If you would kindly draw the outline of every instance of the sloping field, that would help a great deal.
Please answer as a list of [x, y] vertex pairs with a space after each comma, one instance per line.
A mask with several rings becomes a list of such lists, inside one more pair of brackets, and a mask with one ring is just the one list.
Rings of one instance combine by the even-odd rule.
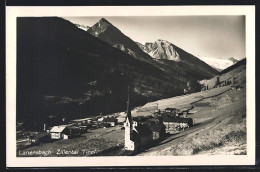
[[180, 109], [189, 109], [193, 108], [192, 104], [202, 100], [208, 98], [222, 94], [226, 92], [231, 89], [231, 86], [224, 86], [226, 87], [221, 87], [210, 90], [207, 90], [207, 91], [190, 94], [185, 95], [166, 99], [164, 99], [153, 102], [148, 103], [142, 107], [136, 109], [132, 111], [133, 116], [147, 116], [151, 115], [154, 111], [154, 107], [158, 105], [159, 110], [160, 109], [164, 109], [168, 107], [170, 107]]
[[[220, 72], [219, 81], [221, 82], [228, 81], [236, 81], [238, 85], [239, 84], [242, 84], [246, 82], [246, 65], [245, 63], [246, 59], [244, 59], [232, 66], [227, 69], [223, 70], [224, 71]], [[216, 84], [217, 78], [219, 76], [216, 76], [208, 80], [201, 80], [200, 82], [201, 84], [208, 85], [208, 88], [212, 88], [217, 85]]]
[[188, 116], [194, 119], [197, 119], [197, 124], [187, 130], [185, 130], [169, 137], [163, 141], [157, 146], [150, 149], [138, 155], [146, 156], [149, 155], [153, 156], [156, 155], [172, 155], [176, 156], [191, 155], [203, 154], [208, 155], [237, 155], [246, 154], [246, 87], [243, 87], [240, 91], [231, 90], [226, 92], [220, 95], [214, 97], [210, 97], [202, 101], [208, 102], [211, 104], [207, 107], [199, 107], [195, 108], [196, 113], [190, 115]]

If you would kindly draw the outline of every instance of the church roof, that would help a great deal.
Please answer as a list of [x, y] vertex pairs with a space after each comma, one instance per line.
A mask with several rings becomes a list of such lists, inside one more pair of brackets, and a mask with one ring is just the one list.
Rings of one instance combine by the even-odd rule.
[[139, 125], [135, 127], [135, 129], [139, 136], [144, 137], [142, 136], [152, 135], [152, 131], [149, 129], [150, 128], [145, 125]]

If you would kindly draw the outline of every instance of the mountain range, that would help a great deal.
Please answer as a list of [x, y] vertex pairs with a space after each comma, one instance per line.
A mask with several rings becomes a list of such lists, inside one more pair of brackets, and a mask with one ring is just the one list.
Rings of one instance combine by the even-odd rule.
[[54, 17], [22, 17], [17, 19], [17, 120], [21, 119], [40, 120], [50, 115], [71, 118], [83, 117], [95, 115], [102, 113], [109, 113], [125, 110], [127, 95], [127, 87], [130, 86], [132, 91], [131, 94], [132, 106], [136, 106], [141, 105], [149, 101], [157, 100], [162, 98], [171, 97], [183, 94], [183, 90], [189, 85], [190, 93], [199, 90], [198, 80], [213, 78], [218, 72], [207, 64], [196, 57], [171, 43], [159, 39], [153, 43], [148, 43], [144, 45], [137, 43], [125, 35], [108, 21], [103, 18], [90, 28], [83, 25], [76, 25], [62, 18]]
[[[164, 70], [167, 74], [180, 81], [185, 81], [194, 79], [207, 78], [213, 77], [217, 72], [217, 71], [204, 62], [198, 58], [167, 41], [159, 39], [153, 43], [147, 43], [144, 45], [136, 42], [127, 36], [112, 24], [103, 18], [87, 30], [87, 32], [107, 43], [114, 47], [119, 49], [139, 60], [143, 61], [152, 65], [160, 69]], [[183, 77], [181, 76], [186, 75]]]
[[[91, 27], [87, 26], [79, 25], [79, 28], [83, 28], [90, 33], [95, 36], [115, 47], [137, 58], [141, 59], [145, 59], [146, 55], [145, 55], [139, 50], [131, 39], [125, 35], [118, 29], [105, 19], [103, 18]], [[141, 49], [151, 57], [158, 60], [162, 59], [169, 60], [177, 61], [177, 62], [181, 61], [185, 61], [184, 57], [183, 55], [181, 60], [175, 45], [165, 40], [158, 39], [154, 43], [148, 42], [143, 45], [141, 43], [135, 42]], [[220, 71], [232, 65], [239, 61], [232, 57], [228, 59], [221, 59], [206, 57], [200, 57], [199, 59], [206, 63], [218, 71]], [[190, 64], [190, 59], [186, 60]]]

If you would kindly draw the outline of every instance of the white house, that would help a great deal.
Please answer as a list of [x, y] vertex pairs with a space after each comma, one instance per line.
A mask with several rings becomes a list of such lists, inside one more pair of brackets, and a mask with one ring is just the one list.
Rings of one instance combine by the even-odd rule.
[[98, 122], [103, 122], [104, 118], [105, 117], [102, 117], [98, 119]]
[[51, 138], [52, 139], [68, 139], [68, 129], [64, 126], [55, 126], [49, 131]]

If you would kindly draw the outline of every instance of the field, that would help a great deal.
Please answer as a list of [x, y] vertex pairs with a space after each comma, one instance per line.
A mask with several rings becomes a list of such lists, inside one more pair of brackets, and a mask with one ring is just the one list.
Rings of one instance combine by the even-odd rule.
[[159, 109], [164, 109], [168, 107], [173, 107], [177, 109], [183, 109], [181, 110], [191, 109], [193, 108], [192, 104], [203, 100], [204, 99], [216, 96], [224, 93], [230, 90], [232, 88], [229, 86], [224, 86], [226, 87], [221, 87], [206, 91], [189, 94], [182, 96], [173, 97], [173, 98], [164, 99], [153, 102], [148, 103], [141, 107], [136, 108], [132, 113], [133, 116], [147, 116], [151, 115], [151, 111], [154, 110], [154, 109], [157, 105]]

